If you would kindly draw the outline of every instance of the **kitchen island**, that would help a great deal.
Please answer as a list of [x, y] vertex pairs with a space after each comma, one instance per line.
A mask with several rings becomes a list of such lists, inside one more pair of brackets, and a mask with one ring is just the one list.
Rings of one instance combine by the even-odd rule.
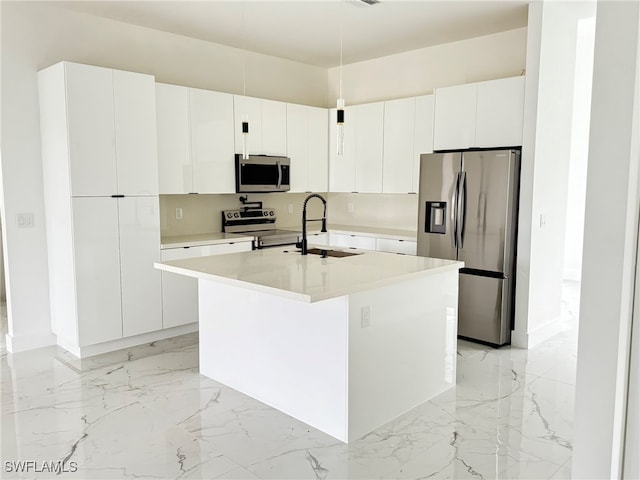
[[216, 256], [171, 261], [156, 264], [157, 269], [198, 278], [199, 311], [200, 373], [255, 398], [343, 441], [354, 440], [456, 384], [456, 364], [458, 271], [464, 264], [456, 261], [364, 251], [342, 258], [300, 254], [289, 248], [274, 248]]

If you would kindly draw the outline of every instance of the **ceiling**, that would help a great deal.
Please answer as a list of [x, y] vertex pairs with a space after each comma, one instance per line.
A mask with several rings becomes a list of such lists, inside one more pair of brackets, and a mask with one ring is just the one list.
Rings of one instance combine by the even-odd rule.
[[501, 0], [431, 1], [381, 0], [377, 5], [366, 5], [359, 0], [219, 1], [169, 1], [153, 0], [131, 1], [96, 1], [80, 0], [48, 3], [63, 8], [230, 46], [326, 68], [340, 65], [340, 37], [342, 32], [343, 65], [426, 47], [523, 27], [527, 24], [527, 0]]

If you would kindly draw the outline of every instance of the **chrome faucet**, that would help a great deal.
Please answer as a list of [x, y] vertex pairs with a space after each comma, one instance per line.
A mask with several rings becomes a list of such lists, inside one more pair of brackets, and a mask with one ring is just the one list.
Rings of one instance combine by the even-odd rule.
[[[313, 193], [308, 196], [304, 201], [303, 205], [302, 218], [302, 238], [301, 242], [296, 246], [301, 248], [301, 255], [307, 255], [307, 232], [306, 225], [308, 221], [322, 221], [321, 232], [327, 232], [326, 225], [326, 217], [327, 203], [325, 199], [319, 194]], [[323, 214], [322, 218], [316, 219], [311, 219], [307, 220], [307, 214], [306, 210], [308, 201], [313, 197], [319, 198], [323, 203], [324, 207]]]

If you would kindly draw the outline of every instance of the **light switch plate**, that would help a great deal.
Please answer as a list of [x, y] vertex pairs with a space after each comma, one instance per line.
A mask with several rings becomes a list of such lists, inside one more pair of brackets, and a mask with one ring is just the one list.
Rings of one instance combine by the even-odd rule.
[[32, 213], [21, 213], [16, 215], [16, 221], [18, 228], [32, 228], [34, 225], [34, 214]]

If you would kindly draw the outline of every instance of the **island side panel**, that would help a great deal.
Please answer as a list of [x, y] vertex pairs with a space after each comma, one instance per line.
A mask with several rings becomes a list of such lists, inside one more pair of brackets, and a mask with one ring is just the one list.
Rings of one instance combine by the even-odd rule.
[[199, 311], [200, 373], [257, 399], [310, 425], [342, 441], [347, 441], [348, 300], [346, 296], [314, 303], [307, 303], [207, 280], [199, 279]]
[[[358, 294], [349, 296], [349, 440], [353, 441], [389, 421], [419, 405], [455, 385], [456, 373], [456, 352], [458, 288], [458, 270], [439, 273]], [[369, 326], [363, 318], [363, 309], [369, 308]]]

